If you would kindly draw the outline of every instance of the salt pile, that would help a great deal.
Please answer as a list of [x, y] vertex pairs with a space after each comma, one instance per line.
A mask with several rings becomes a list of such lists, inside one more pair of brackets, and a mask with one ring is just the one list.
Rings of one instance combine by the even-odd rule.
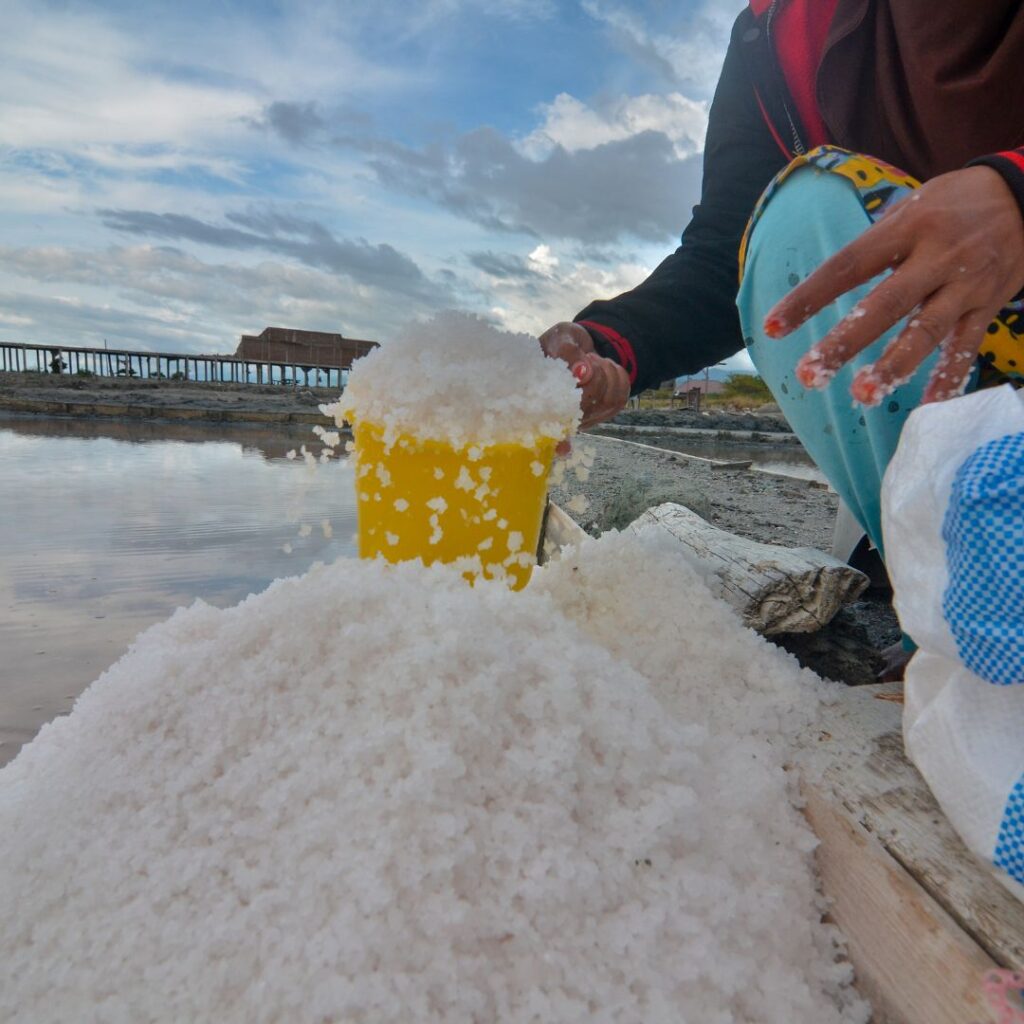
[[451, 568], [344, 561], [277, 584], [229, 610], [197, 604], [150, 630], [79, 699], [72, 714], [46, 727], [0, 775], [0, 1019], [18, 1021], [636, 1022], [850, 1024], [868, 1019], [821, 914], [810, 857], [815, 840], [792, 805], [784, 763], [792, 737], [813, 719], [817, 679], [739, 624], [678, 552], [654, 540], [610, 536], [541, 571], [520, 594], [494, 582], [467, 587]]
[[414, 322], [392, 340], [356, 361], [341, 401], [324, 409], [341, 422], [366, 422], [382, 427], [390, 444], [403, 434], [445, 442], [457, 449], [469, 445], [513, 443], [534, 444], [538, 438], [562, 439], [574, 431], [581, 417], [576, 382], [565, 363], [545, 357], [535, 337], [502, 331], [471, 315], [448, 310], [425, 322]]

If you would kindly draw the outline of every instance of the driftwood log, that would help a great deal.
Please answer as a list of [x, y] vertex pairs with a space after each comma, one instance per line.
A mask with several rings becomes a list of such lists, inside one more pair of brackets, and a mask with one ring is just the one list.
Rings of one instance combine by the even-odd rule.
[[714, 527], [694, 512], [679, 504], [665, 503], [647, 511], [629, 526], [634, 532], [655, 529], [663, 530], [684, 545], [702, 570], [711, 588], [740, 614], [745, 624], [763, 635], [813, 632], [825, 626], [842, 606], [858, 597], [869, 584], [866, 576], [832, 556], [811, 548], [787, 548], [755, 542]]

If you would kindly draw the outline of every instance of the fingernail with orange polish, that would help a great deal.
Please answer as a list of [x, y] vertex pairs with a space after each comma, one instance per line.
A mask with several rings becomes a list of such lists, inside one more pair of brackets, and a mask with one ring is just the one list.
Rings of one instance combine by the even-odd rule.
[[866, 407], [874, 407], [879, 405], [884, 397], [892, 391], [892, 387], [883, 383], [873, 365], [862, 368], [856, 375], [851, 386], [851, 393], [855, 401]]
[[801, 359], [797, 365], [795, 373], [802, 386], [809, 389], [816, 389], [825, 387], [835, 377], [836, 369], [825, 365], [822, 353], [817, 349], [812, 348]]
[[571, 371], [574, 376], [580, 383], [584, 383], [590, 378], [591, 372], [591, 366], [586, 362], [578, 362], [571, 367]]
[[770, 338], [776, 339], [782, 337], [789, 332], [789, 326], [787, 321], [780, 315], [773, 311], [766, 316], [763, 323], [763, 328], [766, 335]]

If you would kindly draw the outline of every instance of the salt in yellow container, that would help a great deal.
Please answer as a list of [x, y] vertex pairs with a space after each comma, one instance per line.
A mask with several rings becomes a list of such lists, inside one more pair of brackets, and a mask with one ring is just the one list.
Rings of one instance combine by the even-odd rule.
[[435, 562], [463, 565], [466, 578], [502, 578], [514, 589], [525, 588], [535, 564], [549, 476], [556, 444], [554, 438], [538, 437], [534, 446], [511, 443], [455, 447], [442, 441], [401, 434], [390, 446], [380, 425], [356, 422], [354, 429], [359, 557], [381, 557], [391, 562], [421, 559], [427, 564]]

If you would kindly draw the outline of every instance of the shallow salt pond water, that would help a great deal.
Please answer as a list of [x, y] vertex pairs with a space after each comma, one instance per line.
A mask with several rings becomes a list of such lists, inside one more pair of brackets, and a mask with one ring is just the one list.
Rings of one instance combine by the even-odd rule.
[[0, 419], [0, 765], [10, 759], [44, 722], [70, 710], [75, 696], [120, 656], [138, 632], [198, 598], [226, 607], [281, 577], [303, 573], [312, 563], [354, 554], [355, 508], [351, 475], [335, 460], [309, 471], [301, 459], [289, 461], [285, 452], [302, 444], [319, 453], [320, 444], [307, 427], [273, 428], [233, 425], [25, 419]]
[[673, 435], [658, 435], [656, 440], [635, 439], [657, 446], [701, 457], [725, 461], [751, 460], [753, 470], [797, 478], [827, 484], [825, 476], [802, 447], [798, 445], [786, 444], [728, 442]]

